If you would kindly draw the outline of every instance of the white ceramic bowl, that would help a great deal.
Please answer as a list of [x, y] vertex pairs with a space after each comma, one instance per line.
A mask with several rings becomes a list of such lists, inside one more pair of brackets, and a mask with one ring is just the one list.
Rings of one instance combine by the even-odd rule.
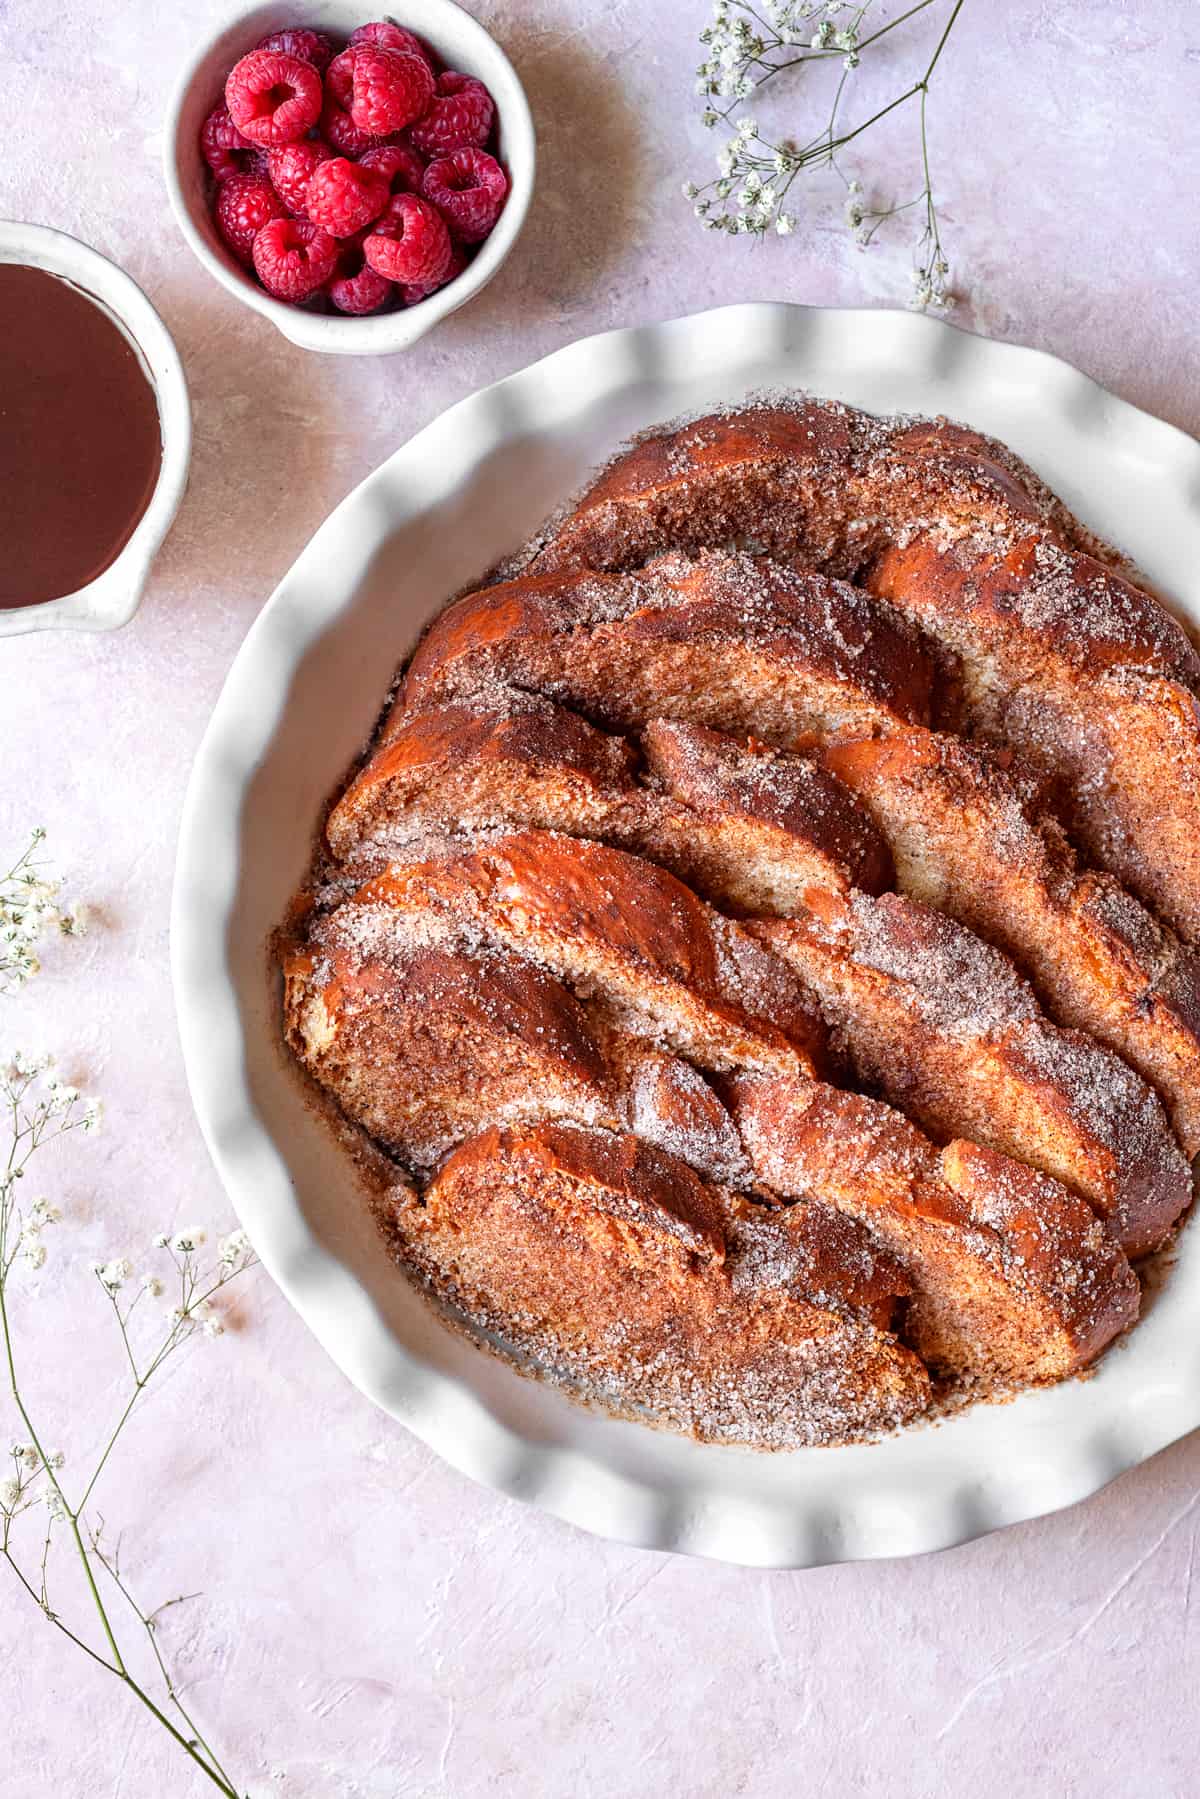
[[1174, 1266], [1134, 1333], [1104, 1358], [1093, 1376], [860, 1446], [769, 1455], [703, 1445], [584, 1409], [456, 1338], [386, 1259], [367, 1219], [348, 1158], [314, 1116], [279, 1044], [279, 993], [266, 976], [265, 941], [304, 873], [320, 808], [368, 734], [397, 663], [444, 600], [514, 547], [628, 435], [686, 412], [739, 401], [760, 388], [800, 387], [876, 411], [942, 412], [1003, 438], [1093, 527], [1119, 544], [1193, 623], [1200, 623], [1200, 446], [1046, 354], [989, 342], [911, 313], [738, 306], [579, 342], [455, 406], [387, 460], [324, 523], [254, 623], [230, 673], [195, 763], [182, 826], [172, 921], [173, 970], [187, 1072], [198, 1116], [220, 1174], [265, 1263], [339, 1365], [368, 1395], [467, 1473], [593, 1530], [636, 1543], [758, 1564], [797, 1565], [932, 1550], [1076, 1501], [1200, 1423], [1200, 1223], [1183, 1230]]
[[28, 265], [62, 277], [96, 301], [120, 328], [135, 349], [156, 393], [162, 440], [162, 461], [157, 484], [144, 514], [120, 554], [95, 580], [72, 594], [30, 606], [0, 610], [0, 636], [64, 627], [92, 630], [111, 629], [124, 625], [138, 608], [154, 557], [170, 526], [186, 488], [191, 448], [191, 417], [186, 382], [179, 354], [162, 320], [136, 282], [112, 262], [74, 237], [53, 229], [16, 222], [0, 221], [0, 262]]
[[211, 215], [199, 135], [205, 117], [222, 99], [227, 71], [268, 33], [290, 25], [307, 25], [343, 39], [374, 16], [368, 0], [300, 0], [300, 4], [264, 5], [239, 13], [213, 38], [200, 47], [181, 76], [169, 105], [164, 140], [165, 175], [171, 203], [183, 235], [200, 262], [235, 298], [270, 320], [287, 339], [304, 349], [335, 354], [391, 354], [408, 348], [441, 320], [466, 303], [490, 281], [509, 254], [523, 226], [532, 195], [535, 169], [535, 133], [526, 94], [510, 60], [489, 33], [453, 0], [404, 0], [395, 10], [395, 19], [425, 39], [451, 69], [477, 76], [488, 86], [497, 106], [500, 157], [510, 178], [510, 191], [497, 225], [462, 274], [417, 306], [376, 316], [348, 317], [317, 313], [273, 299], [235, 260], [219, 238]]

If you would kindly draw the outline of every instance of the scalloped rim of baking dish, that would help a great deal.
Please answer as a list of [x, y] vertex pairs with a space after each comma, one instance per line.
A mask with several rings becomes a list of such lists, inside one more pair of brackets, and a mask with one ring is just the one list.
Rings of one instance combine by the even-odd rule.
[[918, 314], [764, 304], [736, 306], [583, 339], [461, 401], [401, 447], [334, 510], [276, 589], [239, 650], [198, 751], [184, 808], [172, 908], [172, 967], [187, 1076], [200, 1126], [223, 1184], [267, 1268], [336, 1363], [366, 1395], [468, 1476], [611, 1539], [750, 1565], [794, 1567], [937, 1550], [1077, 1502], [1200, 1424], [1200, 1234], [1184, 1228], [1171, 1269], [1134, 1332], [1104, 1358], [1091, 1378], [983, 1406], [866, 1445], [769, 1455], [696, 1443], [577, 1405], [452, 1331], [388, 1262], [366, 1217], [354, 1171], [285, 1061], [265, 944], [306, 864], [321, 803], [367, 736], [397, 662], [448, 595], [511, 550], [633, 432], [759, 391], [793, 386], [879, 412], [943, 413], [1001, 437], [1091, 526], [1126, 552], [1193, 628], [1200, 609], [1200, 445], [1047, 353], [988, 341]]

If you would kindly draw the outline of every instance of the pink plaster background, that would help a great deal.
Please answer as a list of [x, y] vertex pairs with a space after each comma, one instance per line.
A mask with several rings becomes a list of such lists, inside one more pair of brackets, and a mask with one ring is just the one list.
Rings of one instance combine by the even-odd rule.
[[[1182, 1799], [1198, 1790], [1200, 1631], [1189, 1611], [1200, 1504], [1200, 1439], [1181, 1443], [1078, 1509], [930, 1559], [792, 1574], [746, 1573], [611, 1547], [470, 1485], [352, 1392], [262, 1275], [241, 1307], [245, 1327], [197, 1350], [152, 1399], [103, 1495], [103, 1510], [128, 1532], [128, 1570], [148, 1599], [202, 1589], [163, 1629], [202, 1721], [251, 1790], [291, 1799], [442, 1799], [855, 1794]], [[702, 235], [677, 190], [712, 154], [690, 93], [701, 0], [473, 0], [525, 75], [541, 135], [541, 183], [524, 240], [492, 288], [404, 358], [356, 363], [305, 356], [221, 292], [190, 259], [170, 220], [158, 167], [164, 99], [188, 48], [224, 15], [214, 2], [0, 0], [6, 131], [0, 210], [77, 232], [132, 270], [177, 336], [191, 384], [197, 434], [190, 491], [136, 621], [113, 637], [46, 636], [0, 643], [0, 849], [40, 819], [75, 891], [104, 915], [86, 942], [53, 949], [43, 978], [4, 1011], [3, 1037], [54, 1051], [107, 1101], [106, 1134], [63, 1154], [53, 1177], [69, 1214], [34, 1290], [32, 1366], [66, 1451], [83, 1457], [122, 1390], [86, 1265], [105, 1253], [135, 1257], [172, 1220], [231, 1221], [192, 1119], [177, 1048], [167, 964], [168, 903], [178, 815], [192, 754], [232, 656], [265, 597], [328, 509], [395, 445], [459, 396], [581, 334], [743, 298], [891, 304], [906, 291], [906, 245], [857, 254], [831, 200], [802, 212], [798, 236], [758, 248]], [[932, 125], [947, 239], [967, 300], [956, 316], [977, 330], [1061, 353], [1128, 399], [1200, 432], [1195, 194], [1200, 183], [1200, 10], [1186, 0], [969, 1], [933, 94]], [[0, 1791], [5, 1799], [189, 1799], [206, 1788], [104, 1676], [92, 1673], [0, 1577]], [[900, 126], [878, 152], [912, 160], [913, 137]]]

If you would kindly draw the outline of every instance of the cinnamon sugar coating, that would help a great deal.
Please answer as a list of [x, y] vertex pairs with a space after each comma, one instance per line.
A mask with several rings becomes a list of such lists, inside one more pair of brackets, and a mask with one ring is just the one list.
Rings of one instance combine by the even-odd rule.
[[1180, 627], [1004, 446], [947, 421], [881, 418], [803, 399], [712, 415], [636, 443], [495, 582], [451, 604], [418, 646], [370, 755], [330, 812], [313, 879], [284, 935], [285, 1029], [294, 1054], [345, 1115], [400, 1167], [382, 1223], [395, 1256], [471, 1326], [582, 1397], [703, 1439], [777, 1449], [857, 1440], [919, 1418], [938, 1389], [978, 1394], [1075, 1374], [1136, 1320], [1140, 1287], [1128, 1260], [1162, 1243], [1191, 1198], [1187, 1155], [1200, 1145], [1200, 961], [1181, 936], [1200, 935], [1200, 659]]

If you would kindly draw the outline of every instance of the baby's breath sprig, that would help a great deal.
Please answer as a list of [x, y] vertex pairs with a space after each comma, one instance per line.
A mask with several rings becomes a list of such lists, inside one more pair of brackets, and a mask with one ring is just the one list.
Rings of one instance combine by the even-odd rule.
[[[787, 203], [793, 184], [806, 169], [833, 168], [846, 185], [845, 219], [859, 248], [866, 250], [885, 221], [916, 207], [923, 223], [914, 254], [912, 304], [922, 309], [953, 304], [928, 158], [927, 99], [931, 79], [964, 0], [921, 0], [875, 31], [864, 31], [874, 0], [760, 0], [761, 12], [748, 0], [715, 0], [712, 18], [700, 35], [706, 53], [697, 70], [697, 91], [703, 100], [702, 123], [730, 131], [717, 153], [717, 175], [705, 183], [684, 182], [682, 190], [705, 229], [760, 239], [770, 231], [786, 237], [796, 229], [796, 216]], [[945, 24], [923, 74], [893, 99], [853, 127], [841, 127], [840, 116], [849, 81], [866, 52], [907, 21], [935, 5], [949, 5]], [[875, 124], [919, 97], [923, 188], [912, 199], [888, 205], [868, 206], [861, 181], [846, 174], [839, 154]], [[841, 67], [828, 116], [820, 130], [808, 140], [768, 141], [753, 115], [734, 116], [749, 98], [785, 70], [828, 61]]]
[[29, 845], [6, 873], [0, 874], [0, 994], [14, 991], [39, 972], [40, 966], [35, 947], [53, 928], [68, 936], [84, 935], [87, 928], [87, 914], [82, 906], [64, 910], [56, 903], [62, 882], [46, 873], [46, 864], [36, 854], [46, 835], [40, 826], [33, 831]]
[[[138, 1275], [125, 1255], [94, 1265], [93, 1274], [114, 1316], [129, 1375], [129, 1389], [99, 1452], [76, 1478], [68, 1477], [63, 1452], [50, 1448], [23, 1379], [18, 1343], [19, 1287], [47, 1262], [46, 1232], [61, 1221], [61, 1211], [44, 1197], [23, 1200], [31, 1161], [52, 1142], [76, 1131], [91, 1132], [100, 1124], [100, 1105], [54, 1075], [49, 1058], [32, 1059], [18, 1053], [0, 1065], [0, 1364], [22, 1434], [0, 1458], [0, 1556], [28, 1598], [54, 1627], [92, 1661], [119, 1680], [226, 1799], [246, 1799], [188, 1712], [157, 1640], [157, 1622], [166, 1605], [148, 1612], [135, 1600], [115, 1550], [109, 1550], [95, 1506], [96, 1488], [137, 1405], [166, 1362], [189, 1341], [222, 1335], [225, 1323], [214, 1300], [257, 1261], [244, 1231], [220, 1239], [214, 1256], [205, 1259], [206, 1231], [194, 1224], [158, 1236], [153, 1253], [159, 1264]], [[55, 1543], [76, 1563], [94, 1614], [95, 1632], [67, 1621], [50, 1596]], [[132, 1627], [108, 1589], [134, 1614], [165, 1690], [160, 1704], [137, 1671], [127, 1638]], [[40, 832], [13, 871], [24, 891]], [[20, 983], [37, 970], [22, 971]]]

